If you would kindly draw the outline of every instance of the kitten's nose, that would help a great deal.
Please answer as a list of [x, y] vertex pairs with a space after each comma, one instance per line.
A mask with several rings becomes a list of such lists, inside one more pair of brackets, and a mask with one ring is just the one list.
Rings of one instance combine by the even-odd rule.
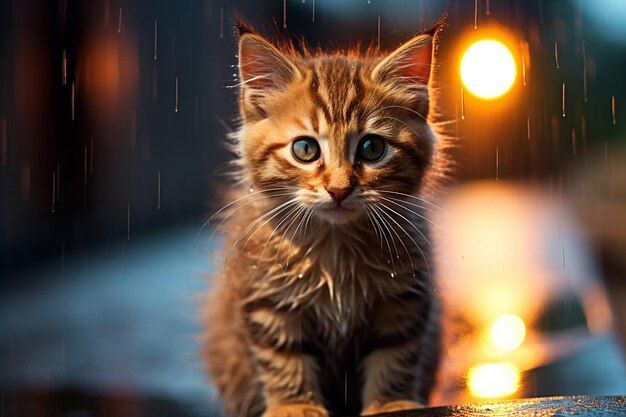
[[353, 191], [353, 187], [343, 188], [330, 187], [326, 190], [337, 203], [338, 203], [344, 200]]

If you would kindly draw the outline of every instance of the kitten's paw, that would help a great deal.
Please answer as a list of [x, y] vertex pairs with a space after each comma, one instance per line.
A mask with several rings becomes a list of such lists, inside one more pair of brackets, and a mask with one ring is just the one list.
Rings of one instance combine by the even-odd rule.
[[329, 417], [328, 412], [322, 406], [311, 404], [290, 404], [288, 405], [281, 405], [268, 408], [263, 415], [263, 417]]
[[425, 406], [414, 401], [406, 400], [398, 400], [384, 403], [379, 403], [377, 400], [371, 403], [362, 411], [361, 416], [365, 416], [383, 413], [387, 413], [397, 411], [410, 410], [422, 408]]

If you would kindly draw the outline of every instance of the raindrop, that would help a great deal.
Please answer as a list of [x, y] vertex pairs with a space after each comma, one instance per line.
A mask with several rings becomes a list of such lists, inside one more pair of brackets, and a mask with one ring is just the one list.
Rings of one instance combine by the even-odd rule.
[[57, 166], [56, 177], [56, 194], [55, 196], [57, 204], [60, 200], [60, 165], [58, 162]]
[[301, 272], [298, 276], [299, 279], [303, 278], [303, 276], [304, 276]]
[[224, 13], [223, 6], [221, 6], [220, 9], [220, 18], [219, 33], [219, 37], [222, 38], [223, 38], [224, 34]]
[[490, 0], [486, 0], [486, 15], [490, 16]]
[[286, 0], [283, 0], [283, 28], [286, 29], [287, 27], [287, 5]]
[[615, 101], [615, 97], [613, 94], [611, 97], [612, 121], [613, 125], [616, 125], [616, 110]]
[[525, 86], [527, 85], [526, 70], [526, 65], [525, 58], [523, 55], [522, 60], [522, 69], [523, 81], [523, 85]]
[[179, 80], [178, 76], [176, 76], [175, 81], [175, 112], [178, 112], [179, 110]]
[[104, 26], [107, 27], [109, 26], [110, 18], [110, 2], [111, 1], [107, 0], [105, 4], [104, 15]]
[[131, 217], [131, 208], [130, 203], [128, 203], [127, 208], [127, 240], [130, 241], [131, 225], [130, 227]]
[[254, 189], [252, 185], [250, 186], [248, 191], [250, 192], [248, 193], [253, 193], [254, 191]]
[[315, 22], [315, 0], [312, 0], [312, 22]]
[[499, 148], [497, 145], [496, 150], [496, 162], [495, 160], [496, 167], [496, 171], [495, 180], [498, 181], [499, 181]]
[[380, 24], [380, 14], [377, 19], [377, 48], [380, 49], [380, 38], [381, 34], [380, 29], [381, 25]]
[[154, 51], [153, 58], [156, 62], [157, 59], [158, 41], [158, 23], [156, 19], [154, 22]]
[[160, 210], [161, 206], [161, 174], [160, 170], [158, 170], [157, 179], [157, 209]]
[[390, 274], [391, 278], [394, 278], [395, 276], [395, 272], [391, 272]]
[[461, 119], [464, 120], [465, 120], [465, 113], [464, 96], [464, 88], [461, 88]]
[[585, 43], [583, 40], [582, 46], [583, 66], [583, 85], [584, 101], [586, 104], [587, 100], [587, 75], [586, 54], [586, 50]]
[[478, 0], [475, 0], [474, 20], [474, 29], [477, 29], [477, 25], [478, 9]]
[[572, 128], [571, 134], [572, 146], [572, 154], [575, 155], [577, 154], [577, 143], [576, 132], [575, 128]]
[[531, 127], [530, 116], [527, 115], [527, 139], [530, 140], [531, 140]]
[[554, 53], [556, 68], [558, 69], [560, 68], [559, 64], [558, 49], [558, 45], [556, 41], [554, 43]]
[[344, 408], [347, 408], [347, 404], [348, 400], [347, 401], [348, 395], [348, 381], [347, 372], [345, 372], [344, 375]]
[[565, 106], [566, 90], [566, 86], [564, 82], [562, 85], [562, 117], [565, 117], [566, 115]]
[[119, 10], [118, 21], [118, 26], [117, 33], [120, 34], [121, 34], [122, 27], [122, 23], [123, 9], [121, 6]]
[[91, 138], [90, 149], [90, 162], [89, 167], [90, 165], [89, 172], [91, 175], [93, 172], [93, 157], [94, 143], [93, 138]]
[[66, 51], [67, 50], [63, 49], [62, 60], [62, 84], [63, 86], [67, 85], [67, 56]]

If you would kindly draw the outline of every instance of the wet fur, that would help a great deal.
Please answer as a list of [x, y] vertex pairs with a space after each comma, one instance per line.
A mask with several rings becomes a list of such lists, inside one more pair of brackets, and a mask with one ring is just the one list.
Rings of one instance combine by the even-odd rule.
[[[223, 267], [214, 276], [214, 288], [205, 301], [203, 357], [221, 398], [224, 411], [231, 416], [324, 416], [330, 414], [369, 414], [417, 407], [426, 403], [433, 385], [439, 356], [439, 304], [433, 290], [428, 223], [424, 220], [433, 206], [398, 194], [384, 194], [381, 190], [423, 197], [432, 192], [440, 171], [432, 156], [440, 145], [425, 118], [429, 109], [428, 70], [410, 67], [412, 61], [430, 66], [433, 33], [416, 38], [392, 53], [297, 53], [291, 45], [275, 46], [244, 25], [240, 29], [240, 102], [242, 125], [232, 137], [241, 175], [221, 228], [225, 235], [222, 254]], [[315, 210], [325, 187], [356, 186], [355, 205], [386, 203], [377, 215], [365, 211], [346, 224], [318, 216]], [[393, 143], [394, 155], [387, 163], [374, 169], [347, 158], [359, 133], [373, 130]], [[326, 158], [315, 167], [296, 165], [284, 154], [293, 138], [303, 133], [327, 137]], [[398, 53], [417, 53], [404, 63]], [[390, 197], [413, 213], [380, 198]], [[296, 194], [299, 205], [285, 203]]]

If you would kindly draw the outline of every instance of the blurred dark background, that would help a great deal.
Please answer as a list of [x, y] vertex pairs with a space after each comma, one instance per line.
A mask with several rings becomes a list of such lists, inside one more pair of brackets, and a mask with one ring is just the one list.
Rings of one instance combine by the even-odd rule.
[[[617, 289], [624, 270], [620, 212], [626, 193], [619, 166], [626, 163], [620, 153], [625, 141], [626, 65], [626, 37], [621, 30], [626, 17], [626, 6], [619, 1], [431, 0], [274, 0], [270, 1], [160, 0], [1, 0], [0, 5], [0, 408], [1, 415], [205, 415], [218, 407], [194, 357], [196, 325], [194, 293], [205, 288], [199, 277], [213, 268], [208, 255], [217, 243], [208, 243], [204, 222], [221, 204], [216, 199], [220, 173], [228, 170], [229, 155], [222, 145], [228, 131], [237, 127], [236, 46], [231, 17], [238, 13], [270, 37], [287, 36], [327, 48], [342, 48], [359, 42], [390, 50], [447, 13], [447, 28], [441, 35], [435, 81], [438, 87], [437, 120], [448, 121], [447, 133], [454, 138], [455, 181], [460, 184], [489, 180], [536, 187], [568, 201], [591, 231], [587, 234], [592, 260], [602, 268], [601, 283]], [[461, 91], [458, 68], [462, 51], [475, 39], [487, 36], [502, 37], [517, 58], [518, 75], [513, 90], [499, 100], [485, 101]], [[596, 380], [559, 393], [614, 393], [626, 387], [618, 374], [605, 391]], [[529, 395], [548, 394], [558, 368], [547, 368]], [[612, 361], [621, 361], [616, 349], [604, 344]], [[594, 201], [610, 203], [613, 217], [605, 218], [607, 205], [593, 206]], [[623, 301], [617, 290], [610, 292], [616, 306]]]
[[[215, 176], [228, 158], [222, 145], [226, 132], [236, 126], [236, 90], [227, 87], [235, 84], [236, 47], [232, 27], [232, 13], [241, 14], [269, 36], [302, 37], [312, 44], [336, 49], [359, 42], [377, 44], [388, 50], [437, 20], [447, 11], [449, 24], [441, 39], [438, 77], [441, 83], [443, 120], [459, 120], [451, 133], [458, 137], [459, 180], [495, 177], [495, 149], [499, 154], [499, 179], [562, 181], [570, 176], [569, 166], [595, 152], [610, 152], [624, 124], [612, 122], [611, 97], [615, 95], [619, 123], [626, 59], [624, 44], [612, 43], [597, 33], [604, 28], [585, 16], [584, 7], [603, 9], [609, 6], [576, 2], [472, 1], [316, 1], [314, 17], [312, 0], [286, 2], [286, 30], [283, 26], [283, 3], [279, 1], [182, 1], [4, 1], [0, 4], [2, 64], [0, 70], [1, 189], [0, 260], [4, 283], [11, 283], [10, 270], [43, 259], [63, 260], [63, 256], [96, 244], [120, 251], [132, 238], [183, 223], [198, 222], [210, 211]], [[461, 121], [460, 85], [457, 74], [460, 50], [472, 38], [493, 32], [495, 28], [514, 40], [512, 47], [525, 51], [527, 85], [518, 82], [511, 97], [489, 103], [465, 94], [464, 117]], [[562, 82], [566, 84], [566, 117], [562, 117]], [[476, 5], [478, 29], [473, 29]]]

